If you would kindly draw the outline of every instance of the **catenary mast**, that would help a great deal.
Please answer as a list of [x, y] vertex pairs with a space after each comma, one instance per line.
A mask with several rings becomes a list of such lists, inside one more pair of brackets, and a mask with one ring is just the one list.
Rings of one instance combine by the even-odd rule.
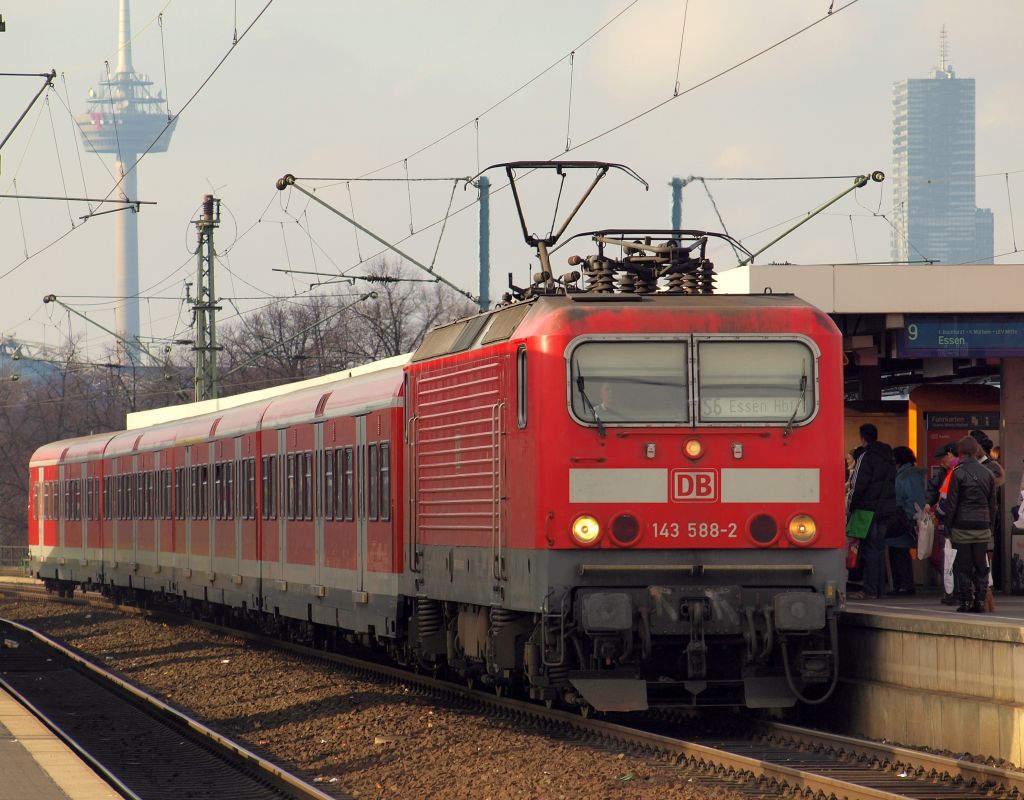
[[[118, 198], [125, 200], [138, 200], [137, 171], [133, 166], [141, 153], [166, 152], [176, 123], [165, 106], [165, 99], [161, 91], [151, 92], [152, 83], [145, 74], [135, 73], [132, 60], [129, 0], [120, 0], [117, 66], [113, 74], [108, 73], [98, 82], [98, 89], [89, 90], [89, 112], [75, 117], [88, 150], [116, 156], [115, 177], [121, 182], [117, 190]], [[140, 333], [138, 293], [139, 289], [137, 207], [129, 206], [115, 214], [115, 295], [120, 301], [115, 310], [115, 330], [122, 339], [131, 342], [137, 341]], [[128, 352], [129, 360], [136, 361], [136, 354]]]

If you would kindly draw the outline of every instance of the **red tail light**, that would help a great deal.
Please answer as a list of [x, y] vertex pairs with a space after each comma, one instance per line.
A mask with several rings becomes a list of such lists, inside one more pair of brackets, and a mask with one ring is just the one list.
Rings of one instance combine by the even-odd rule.
[[636, 517], [631, 514], [620, 514], [613, 519], [611, 527], [611, 533], [614, 540], [619, 544], [628, 545], [634, 543], [638, 538], [640, 531], [640, 524]]

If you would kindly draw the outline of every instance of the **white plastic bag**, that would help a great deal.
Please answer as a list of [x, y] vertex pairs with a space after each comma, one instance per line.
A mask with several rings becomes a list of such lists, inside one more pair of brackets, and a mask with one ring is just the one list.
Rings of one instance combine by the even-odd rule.
[[928, 559], [932, 551], [934, 538], [934, 517], [929, 513], [915, 505], [916, 510], [915, 518], [917, 537], [917, 556], [918, 560], [924, 560]]

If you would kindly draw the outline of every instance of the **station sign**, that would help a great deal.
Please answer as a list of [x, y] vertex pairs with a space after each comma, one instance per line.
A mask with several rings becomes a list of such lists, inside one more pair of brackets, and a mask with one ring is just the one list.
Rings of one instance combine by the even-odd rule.
[[903, 358], [976, 358], [1024, 356], [1024, 315], [905, 315], [905, 328], [897, 341], [897, 355]]

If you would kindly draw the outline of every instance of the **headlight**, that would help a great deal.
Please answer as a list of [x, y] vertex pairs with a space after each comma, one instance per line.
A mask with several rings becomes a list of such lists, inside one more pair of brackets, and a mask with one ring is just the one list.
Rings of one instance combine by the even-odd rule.
[[788, 532], [789, 537], [796, 545], [806, 545], [812, 542], [817, 536], [816, 524], [813, 518], [805, 514], [798, 514], [789, 521]]
[[587, 515], [583, 515], [576, 518], [572, 526], [572, 535], [578, 544], [585, 546], [589, 546], [596, 542], [600, 534], [600, 527], [598, 522], [594, 517]]
[[703, 445], [699, 439], [691, 439], [686, 441], [683, 448], [684, 454], [689, 458], [695, 460], [699, 458], [703, 453]]

